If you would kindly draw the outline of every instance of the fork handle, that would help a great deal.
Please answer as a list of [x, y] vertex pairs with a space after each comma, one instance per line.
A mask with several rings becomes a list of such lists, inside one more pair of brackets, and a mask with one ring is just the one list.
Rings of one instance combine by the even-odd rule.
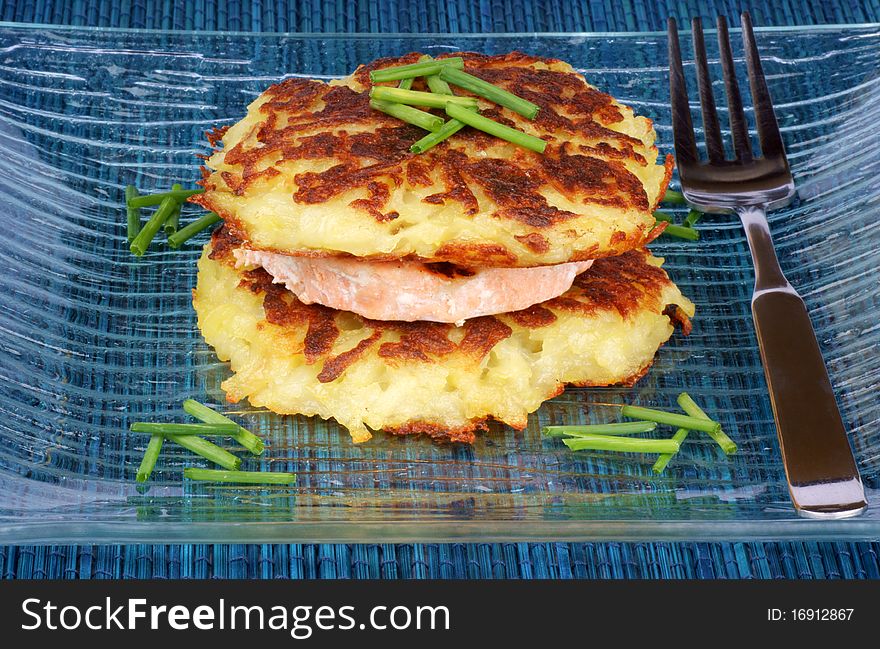
[[739, 211], [746, 233], [756, 272], [756, 279], [752, 302], [752, 313], [792, 501], [800, 514], [812, 517], [839, 518], [858, 514], [866, 508], [865, 494], [822, 356], [804, 302], [785, 277], [779, 266], [763, 207], [748, 207]]

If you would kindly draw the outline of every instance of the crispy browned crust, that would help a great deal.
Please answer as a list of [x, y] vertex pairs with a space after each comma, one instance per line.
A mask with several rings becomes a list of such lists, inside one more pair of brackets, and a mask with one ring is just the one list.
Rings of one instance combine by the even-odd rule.
[[525, 309], [511, 313], [510, 316], [518, 325], [533, 329], [548, 326], [557, 320], [557, 315], [550, 310], [540, 305], [533, 305]]
[[[617, 385], [628, 387], [631, 387], [637, 383], [641, 378], [645, 376], [653, 364], [653, 360], [638, 371], [637, 372], [617, 382]], [[606, 383], [586, 381], [578, 381], [571, 384], [578, 387], [603, 387], [607, 385]]]
[[690, 335], [692, 328], [692, 324], [688, 315], [679, 305], [674, 304], [666, 305], [666, 307], [663, 312], [675, 325], [679, 327], [684, 335]]
[[[411, 363], [440, 363], [454, 352], [478, 364], [501, 341], [512, 335], [513, 329], [504, 320], [521, 327], [536, 329], [550, 325], [559, 317], [556, 312], [571, 312], [586, 315], [612, 310], [627, 318], [641, 308], [663, 313], [686, 334], [690, 332], [690, 322], [686, 313], [679, 306], [662, 304], [662, 291], [672, 283], [663, 270], [646, 262], [648, 252], [640, 248], [616, 257], [597, 259], [590, 269], [577, 277], [571, 289], [562, 296], [517, 312], [467, 320], [463, 326], [464, 333], [456, 343], [449, 337], [455, 325], [429, 322], [402, 322], [369, 320], [355, 316], [371, 333], [353, 348], [335, 356], [330, 352], [340, 333], [336, 320], [338, 311], [319, 305], [305, 305], [283, 286], [272, 282], [271, 276], [262, 269], [241, 272], [240, 287], [262, 296], [266, 322], [280, 327], [307, 328], [302, 350], [307, 362], [320, 364], [319, 382], [328, 383], [338, 379], [345, 371], [378, 345], [377, 355], [390, 366]], [[475, 430], [485, 428], [485, 419], [479, 419], [464, 427], [450, 429], [428, 422], [413, 422], [387, 432], [400, 435], [417, 433], [462, 442], [473, 442]], [[239, 241], [236, 234], [224, 225], [212, 234], [212, 260], [235, 267], [232, 251]], [[631, 386], [648, 371], [649, 363], [637, 373], [619, 382]], [[388, 330], [398, 333], [394, 341], [379, 342]], [[561, 393], [565, 386], [560, 382], [555, 394]], [[583, 381], [580, 386], [603, 385]]]
[[450, 428], [427, 422], [412, 422], [400, 427], [382, 429], [388, 433], [399, 436], [423, 434], [430, 436], [433, 440], [473, 444], [476, 438], [476, 432], [480, 430], [484, 431], [488, 430], [488, 417], [472, 422], [467, 426], [455, 428]]
[[543, 303], [546, 307], [563, 311], [569, 311], [589, 315], [602, 310], [616, 310], [624, 319], [639, 308], [646, 308], [659, 311], [666, 307], [659, 302], [663, 288], [671, 282], [661, 268], [645, 263], [646, 253], [642, 250], [635, 250], [616, 257], [597, 259], [588, 272], [582, 273], [575, 278], [572, 289], [561, 296]]
[[[355, 188], [367, 193], [348, 205], [379, 223], [391, 223], [401, 216], [387, 206], [391, 194], [404, 183], [426, 187], [434, 184], [429, 171], [439, 168], [444, 189], [421, 199], [428, 204], [456, 203], [465, 215], [478, 212], [477, 192], [493, 201], [493, 217], [531, 231], [516, 238], [537, 255], [551, 249], [543, 233], [581, 215], [549, 204], [544, 192], [550, 188], [575, 204], [630, 209], [646, 214], [652, 209], [641, 181], [622, 162], [647, 165], [645, 158], [634, 149], [644, 145], [637, 139], [607, 127], [624, 119], [612, 97], [592, 87], [577, 73], [532, 66], [560, 62], [517, 52], [496, 56], [455, 52], [465, 59], [465, 70], [537, 104], [541, 108], [533, 122], [501, 107], [482, 110], [487, 117], [517, 128], [527, 127], [549, 143], [543, 155], [520, 149], [503, 158], [476, 154], [498, 143], [498, 139], [469, 127], [423, 154], [410, 154], [409, 148], [425, 131], [369, 108], [370, 71], [418, 60], [419, 52], [376, 60], [355, 70], [353, 87], [294, 77], [267, 88], [259, 111], [266, 119], [224, 153], [223, 163], [236, 169], [213, 173], [203, 169], [205, 193], [190, 200], [218, 213], [242, 232], [247, 230], [219, 205], [215, 193], [229, 191], [241, 197], [257, 181], [279, 175], [285, 162], [307, 159], [327, 159], [333, 163], [323, 171], [297, 173], [292, 180], [292, 199], [299, 204], [320, 204]], [[518, 265], [515, 253], [498, 244], [477, 242], [442, 246], [429, 261], [502, 266]], [[616, 255], [647, 243], [648, 231], [639, 228], [594, 251], [579, 251], [578, 259]], [[216, 129], [207, 135], [215, 148], [225, 129]], [[568, 145], [574, 135], [593, 144]], [[370, 259], [401, 258], [389, 253]], [[667, 158], [667, 181], [672, 169]]]

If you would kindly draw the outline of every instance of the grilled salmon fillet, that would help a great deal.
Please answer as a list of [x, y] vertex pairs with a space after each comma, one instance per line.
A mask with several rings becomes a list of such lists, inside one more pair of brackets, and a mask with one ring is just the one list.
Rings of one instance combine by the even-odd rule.
[[237, 266], [233, 251], [241, 243], [225, 226], [216, 231], [201, 258], [193, 302], [201, 332], [222, 360], [229, 361], [233, 375], [222, 383], [230, 402], [244, 399], [278, 413], [313, 415], [334, 419], [349, 430], [355, 443], [370, 439], [372, 429], [401, 434], [419, 433], [469, 443], [489, 418], [522, 429], [529, 414], [569, 384], [594, 386], [634, 382], [647, 371], [658, 348], [668, 339], [677, 323], [687, 332], [694, 307], [660, 268], [661, 261], [642, 248], [595, 261], [563, 295], [520, 311], [468, 319], [463, 326], [429, 322], [377, 321], [317, 304], [305, 305], [261, 268], [247, 271]]
[[558, 296], [570, 288], [576, 275], [588, 269], [593, 261], [576, 262], [531, 268], [485, 268], [467, 269], [446, 264], [426, 264], [408, 261], [366, 261], [350, 257], [303, 257], [242, 248], [233, 251], [239, 265], [248, 268], [262, 267], [272, 276], [274, 282], [283, 284], [305, 304], [315, 303], [341, 310], [351, 311], [367, 318], [379, 320], [427, 321], [463, 324], [466, 319], [524, 309], [532, 305]]
[[[652, 212], [663, 195], [672, 170], [672, 157], [659, 162], [652, 122], [590, 85], [565, 62], [515, 52], [496, 56], [455, 52], [465, 60], [465, 70], [541, 106], [533, 121], [479, 98], [481, 112], [487, 117], [547, 140], [545, 154], [534, 153], [468, 127], [421, 155], [410, 154], [408, 147], [426, 132], [369, 107], [370, 70], [415, 62], [421, 54], [381, 59], [359, 68], [349, 77], [330, 82], [293, 77], [270, 87], [249, 105], [247, 115], [232, 127], [211, 133], [214, 150], [203, 166], [204, 194], [190, 199], [215, 212], [244, 236], [251, 248], [283, 253], [334, 256], [347, 255], [378, 260], [411, 260], [472, 266], [525, 267], [558, 264], [615, 255], [640, 247], [659, 234]], [[413, 89], [424, 90], [424, 80], [418, 79]]]

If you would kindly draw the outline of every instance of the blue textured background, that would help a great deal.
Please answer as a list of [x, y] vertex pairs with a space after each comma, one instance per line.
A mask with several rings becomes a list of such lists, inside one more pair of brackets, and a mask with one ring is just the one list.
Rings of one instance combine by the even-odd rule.
[[[584, 578], [880, 578], [880, 543], [755, 543], [751, 544], [609, 543], [476, 544], [282, 545], [177, 545], [0, 547], [0, 576], [7, 578]], [[318, 32], [397, 32], [624, 31], [664, 29], [667, 15], [683, 19], [696, 15], [734, 14], [748, 8], [756, 25], [783, 25], [880, 22], [880, 0], [797, 1], [605, 0], [501, 0], [429, 2], [425, 0], [362, 0], [356, 4], [334, 0], [241, 2], [237, 1], [103, 0], [0, 0], [0, 21], [137, 28]]]

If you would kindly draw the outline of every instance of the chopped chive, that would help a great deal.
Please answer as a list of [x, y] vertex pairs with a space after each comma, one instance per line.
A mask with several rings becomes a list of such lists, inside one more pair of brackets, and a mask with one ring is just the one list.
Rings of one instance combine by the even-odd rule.
[[427, 84], [431, 92], [443, 95], [453, 95], [450, 86], [437, 75], [431, 75], [426, 77]]
[[445, 81], [514, 111], [530, 119], [534, 119], [541, 107], [498, 87], [477, 77], [467, 73], [462, 70], [444, 66], [439, 72], [440, 78]]
[[137, 256], [142, 256], [147, 250], [158, 231], [169, 217], [174, 209], [178, 204], [178, 201], [172, 196], [167, 196], [131, 243], [130, 248], [131, 252]]
[[664, 439], [660, 440], [639, 438], [621, 437], [606, 435], [586, 435], [575, 438], [567, 438], [562, 441], [572, 451], [587, 450], [599, 450], [623, 452], [656, 453], [675, 453], [679, 448], [679, 443], [673, 439]]
[[130, 245], [141, 229], [141, 220], [139, 208], [129, 206], [129, 202], [140, 194], [134, 185], [128, 185], [125, 190], [127, 221], [127, 240]]
[[375, 70], [370, 72], [370, 80], [374, 83], [378, 83], [416, 77], [433, 75], [438, 73], [442, 69], [446, 67], [451, 67], [461, 69], [465, 66], [462, 57], [450, 57], [445, 59], [416, 62], [417, 63]]
[[[453, 93], [449, 85], [436, 74], [434, 74], [424, 77], [431, 92], [439, 94], [452, 95]], [[433, 57], [426, 55], [419, 59], [419, 62], [433, 61]]]
[[469, 97], [461, 97], [453, 95], [436, 94], [429, 92], [407, 90], [382, 86], [373, 86], [370, 91], [370, 97], [376, 100], [408, 105], [421, 106], [436, 108], [445, 108], [448, 104], [452, 103], [471, 108], [477, 108], [478, 104], [476, 99]]
[[542, 154], [546, 147], [546, 142], [539, 138], [501, 124], [460, 106], [453, 104], [446, 105], [446, 111], [449, 116], [473, 127], [522, 147]]
[[[166, 221], [163, 227], [165, 234], [168, 235], [174, 234], [178, 230], [181, 210], [181, 204], [179, 201]], [[179, 191], [183, 189], [182, 185], [177, 183], [172, 186], [172, 191]]]
[[[723, 432], [719, 424], [716, 430], [705, 430], [721, 448], [726, 455], [731, 455], [737, 452], [737, 444]], [[691, 416], [703, 420], [711, 421], [708, 416], [694, 401], [687, 393], [683, 393], [678, 396], [677, 401], [681, 408]]]
[[237, 442], [250, 451], [253, 455], [259, 455], [263, 453], [264, 449], [264, 443], [259, 437], [237, 424], [226, 416], [199, 402], [192, 399], [188, 399], [183, 402], [183, 410], [197, 419], [209, 424], [235, 424], [238, 429], [233, 435]]
[[429, 131], [438, 131], [443, 126], [444, 120], [437, 116], [409, 106], [397, 103], [375, 100], [370, 100], [370, 106], [375, 109], [404, 121]]
[[398, 89], [410, 90], [413, 84], [415, 77], [409, 77], [411, 78], [402, 79], [398, 85]]
[[141, 483], [146, 482], [153, 470], [159, 455], [163, 442], [163, 436], [155, 433], [150, 439], [147, 447], [136, 475], [136, 481]]
[[170, 435], [166, 438], [181, 446], [229, 470], [238, 470], [241, 463], [240, 459], [227, 451], [212, 443], [199, 437], [191, 435]]
[[[678, 451], [671, 453], [665, 453], [660, 455], [654, 464], [652, 468], [653, 473], [660, 475], [664, 471], [671, 459], [676, 455]], [[679, 428], [676, 432], [672, 439], [680, 444], [684, 442], [688, 435], [690, 430], [686, 428]]]
[[[459, 120], [450, 118], [444, 124], [438, 131], [428, 134], [410, 146], [410, 152], [418, 154], [423, 153], [455, 134], [466, 125]], [[448, 84], [440, 79], [438, 75], [429, 75], [426, 80], [431, 91], [438, 94], [453, 95], [452, 91]], [[426, 56], [421, 60], [430, 60], [432, 57]]]
[[698, 222], [699, 222], [703, 215], [703, 213], [695, 209], [691, 209], [688, 213], [684, 221], [684, 225], [687, 227], [692, 227]]
[[640, 420], [655, 421], [659, 423], [711, 433], [720, 431], [721, 423], [705, 418], [678, 414], [636, 406], [624, 405], [621, 410], [621, 414], [625, 417]]
[[443, 141], [450, 137], [466, 126], [464, 123], [456, 119], [449, 119], [439, 130], [428, 134], [414, 143], [410, 147], [410, 152], [418, 154], [423, 153]]
[[667, 188], [667, 189], [661, 201], [662, 203], [671, 204], [677, 204], [682, 205], [686, 204], [685, 198], [682, 193], [672, 190]]
[[184, 477], [192, 480], [254, 484], [292, 484], [296, 482], [296, 475], [292, 473], [276, 472], [227, 471], [194, 468], [185, 468]]
[[154, 194], [142, 195], [133, 198], [126, 203], [128, 207], [140, 208], [158, 205], [160, 205], [164, 199], [171, 197], [181, 203], [191, 196], [203, 193], [204, 189], [196, 189], [194, 190], [180, 190]]
[[664, 234], [680, 238], [694, 241], [699, 240], [700, 236], [699, 231], [693, 228], [689, 227], [670, 224], [663, 230], [662, 234]]
[[577, 437], [587, 434], [623, 435], [643, 433], [653, 431], [657, 426], [656, 422], [644, 421], [646, 422], [629, 422], [588, 425], [576, 425], [548, 426], [543, 429], [543, 433], [548, 436], [553, 437], [573, 436]]
[[222, 435], [231, 436], [237, 432], [238, 426], [234, 422], [226, 423], [213, 423], [189, 424], [173, 423], [151, 422], [136, 422], [130, 425], [131, 432], [167, 435]]
[[674, 221], [673, 216], [665, 212], [657, 210], [653, 212], [653, 215], [656, 220], [671, 223]]
[[208, 212], [197, 220], [187, 225], [168, 237], [168, 242], [171, 247], [175, 249], [179, 248], [183, 243], [196, 235], [203, 230], [213, 225], [222, 219], [214, 212]]

